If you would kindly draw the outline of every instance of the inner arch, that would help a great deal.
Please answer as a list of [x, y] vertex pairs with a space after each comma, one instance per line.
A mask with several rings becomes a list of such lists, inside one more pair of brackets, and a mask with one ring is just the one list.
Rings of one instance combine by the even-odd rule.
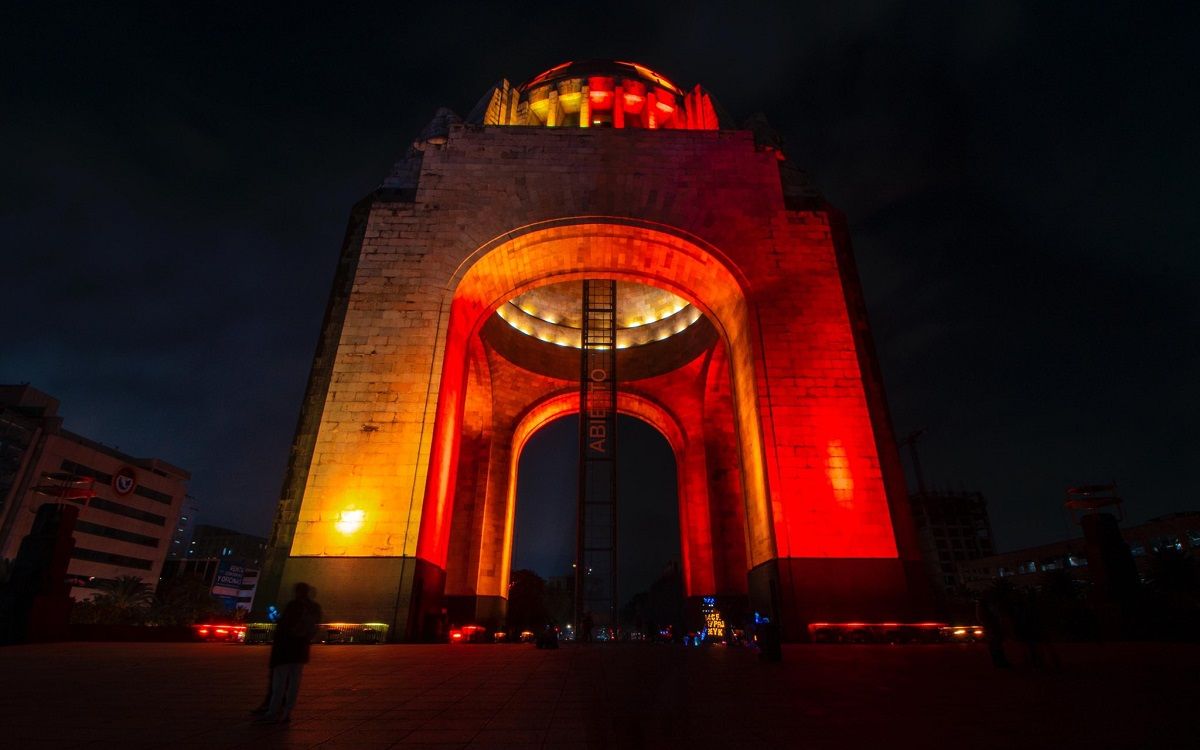
[[[560, 624], [572, 621], [568, 593], [575, 553], [575, 526], [577, 478], [577, 415], [569, 412], [544, 423], [530, 436], [519, 456], [515, 500], [515, 528], [510, 581], [520, 569], [534, 570], [564, 597], [565, 611], [548, 613]], [[622, 414], [619, 423], [621, 465], [627, 469], [618, 477], [619, 519], [619, 599], [622, 606], [635, 594], [647, 589], [669, 563], [679, 563], [678, 487], [675, 472], [675, 453], [661, 432], [641, 419]], [[515, 600], [510, 598], [507, 623], [510, 628], [519, 626], [520, 613], [513, 610]]]
[[527, 291], [550, 283], [588, 278], [608, 278], [646, 283], [669, 291], [699, 309], [712, 322], [727, 349], [736, 428], [745, 496], [748, 563], [752, 567], [773, 558], [776, 554], [754, 375], [755, 327], [741, 284], [720, 252], [665, 226], [595, 216], [553, 221], [516, 230], [482, 246], [455, 273], [430, 462], [418, 542], [418, 556], [444, 569], [450, 528], [459, 435], [466, 388], [465, 374], [469, 345], [490, 315], [501, 305]]

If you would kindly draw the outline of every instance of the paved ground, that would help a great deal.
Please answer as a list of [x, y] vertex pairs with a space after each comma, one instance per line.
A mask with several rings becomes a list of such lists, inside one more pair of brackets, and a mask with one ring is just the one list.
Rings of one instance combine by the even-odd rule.
[[783, 664], [762, 664], [748, 652], [718, 648], [694, 649], [661, 645], [594, 646], [545, 651], [519, 645], [393, 646], [329, 646], [315, 648], [291, 725], [255, 726], [246, 712], [260, 699], [265, 683], [266, 648], [221, 644], [64, 644], [0, 648], [0, 748], [94, 747], [203, 749], [284, 747], [431, 748], [836, 748], [1143, 748], [1195, 746], [1200, 646], [1122, 645], [1059, 647], [1061, 669], [996, 671], [978, 646], [787, 646]]

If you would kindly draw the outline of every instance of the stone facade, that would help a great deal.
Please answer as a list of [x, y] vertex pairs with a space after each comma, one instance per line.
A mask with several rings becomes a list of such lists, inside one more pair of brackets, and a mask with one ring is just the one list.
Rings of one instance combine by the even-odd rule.
[[[686, 585], [690, 594], [749, 594], [759, 609], [778, 612], [788, 633], [798, 634], [807, 620], [906, 615], [925, 595], [900, 469], [843, 220], [799, 183], [776, 149], [759, 144], [750, 130], [562, 128], [460, 124], [418, 144], [380, 190], [361, 202], [353, 214], [299, 425], [262, 591], [303, 579], [318, 585], [330, 617], [391, 622], [393, 632], [412, 639], [429, 630], [445, 602], [481, 617], [502, 617], [511, 549], [516, 461], [524, 439], [548, 420], [578, 407], [576, 382], [524, 366], [498, 353], [514, 351], [491, 334], [497, 306], [539, 285], [583, 278], [613, 278], [666, 288], [703, 311], [708, 329], [621, 352], [641, 378], [621, 382], [621, 408], [660, 428], [677, 454]], [[646, 364], [663, 361], [675, 367], [661, 373]]]

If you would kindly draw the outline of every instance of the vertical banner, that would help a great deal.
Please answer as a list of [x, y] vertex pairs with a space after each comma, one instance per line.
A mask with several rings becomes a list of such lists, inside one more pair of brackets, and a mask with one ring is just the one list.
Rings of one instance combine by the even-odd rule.
[[616, 430], [617, 403], [616, 356], [616, 282], [584, 280], [583, 285], [583, 315], [580, 386], [579, 486], [575, 583], [575, 615], [578, 637], [590, 639], [592, 627], [608, 626], [614, 634], [617, 623]]

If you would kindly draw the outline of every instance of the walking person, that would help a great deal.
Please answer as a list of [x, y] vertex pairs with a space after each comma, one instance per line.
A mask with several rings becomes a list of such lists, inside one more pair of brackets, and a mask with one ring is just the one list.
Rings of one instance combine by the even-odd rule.
[[983, 627], [989, 654], [995, 667], [1005, 669], [1011, 666], [1005, 653], [1004, 644], [1005, 637], [1011, 618], [1011, 610], [1008, 599], [1008, 589], [995, 585], [977, 601], [977, 618]]
[[1060, 664], [1056, 653], [1046, 638], [1042, 601], [1035, 591], [1030, 590], [1016, 603], [1015, 622], [1015, 634], [1018, 640], [1025, 645], [1027, 663], [1033, 667], [1049, 666], [1055, 669], [1059, 668]]
[[312, 599], [312, 589], [308, 584], [301, 582], [294, 586], [294, 599], [287, 604], [276, 626], [269, 662], [271, 671], [270, 704], [265, 714], [259, 721], [265, 723], [288, 722], [297, 697], [304, 664], [309, 662], [311, 642], [317, 631], [317, 627], [322, 618], [322, 612], [318, 603]]

